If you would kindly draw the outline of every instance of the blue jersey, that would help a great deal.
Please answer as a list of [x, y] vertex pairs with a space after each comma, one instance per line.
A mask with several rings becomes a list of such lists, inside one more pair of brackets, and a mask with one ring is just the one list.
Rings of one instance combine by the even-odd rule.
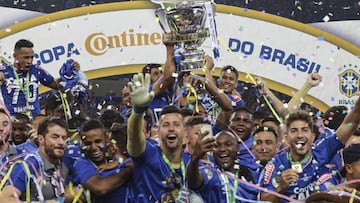
[[16, 149], [19, 154], [23, 153], [32, 152], [32, 153], [36, 151], [37, 151], [38, 147], [33, 143], [29, 140], [27, 140], [27, 141], [23, 143], [16, 146]]
[[[303, 165], [303, 172], [299, 174], [299, 178], [298, 182], [291, 183], [288, 189], [283, 194], [296, 200], [303, 201], [313, 193], [317, 191], [323, 191], [328, 189], [332, 185], [336, 185], [340, 182], [337, 171], [327, 167], [327, 165], [332, 158], [337, 152], [340, 149], [344, 146], [337, 138], [335, 134], [333, 134], [323, 139], [313, 146], [312, 151], [312, 157], [304, 167]], [[286, 170], [292, 168], [291, 163], [288, 158], [290, 152], [282, 152], [284, 153], [277, 154], [274, 159], [269, 162], [265, 167], [265, 169], [261, 175], [261, 183], [263, 187], [273, 191], [278, 187], [281, 179], [281, 173]], [[282, 200], [282, 202], [287, 202], [286, 200]]]
[[30, 109], [32, 116], [40, 114], [41, 110], [39, 100], [39, 94], [38, 92], [39, 82], [45, 86], [49, 86], [54, 80], [54, 78], [38, 65], [31, 65], [29, 71], [25, 72], [19, 71], [11, 65], [1, 66], [0, 70], [5, 76], [5, 82], [1, 86], [1, 93], [5, 104], [11, 115], [13, 115], [16, 113], [26, 113]]
[[[330, 160], [329, 166], [333, 166], [337, 168], [336, 169], [340, 171], [342, 168], [342, 160], [340, 151], [338, 151], [334, 156], [331, 161]], [[335, 133], [335, 131], [329, 128], [326, 127], [325, 126], [323, 134], [322, 132], [314, 143], [321, 142], [322, 139]]]
[[[136, 197], [138, 201], [147, 202], [161, 202], [161, 200], [168, 200], [169, 195], [177, 193], [182, 185], [184, 184], [185, 168], [184, 171], [180, 170], [176, 170], [174, 175], [171, 170], [164, 160], [162, 156], [162, 152], [160, 147], [156, 141], [150, 140], [146, 140], [146, 144], [145, 151], [141, 155], [137, 157], [133, 157], [134, 165], [133, 174], [135, 199]], [[182, 160], [185, 166], [190, 158], [188, 154], [182, 153]]]
[[[168, 91], [166, 88], [165, 90], [161, 91], [159, 95], [155, 95], [155, 96], [149, 104], [149, 108], [153, 111], [153, 117], [156, 122], [157, 122], [159, 118], [158, 117], [159, 113], [161, 112], [163, 107], [169, 105], [172, 99], [171, 96], [172, 98], [173, 93]], [[153, 84], [150, 84], [149, 88], [149, 92], [152, 91]]]
[[[250, 171], [246, 171], [247, 175], [243, 176], [244, 175], [240, 174], [246, 170], [245, 166], [240, 168], [240, 173], [237, 178], [233, 173], [227, 172], [221, 172], [220, 170], [210, 166], [208, 165], [204, 167], [200, 167], [200, 173], [204, 176], [204, 181], [201, 187], [197, 192], [201, 195], [205, 202], [214, 202], [221, 203], [234, 202], [230, 200], [233, 199], [236, 203], [248, 202], [247, 200], [257, 200], [257, 190], [255, 187], [251, 187], [239, 182], [235, 184], [238, 179], [248, 182], [252, 182], [251, 178], [248, 178]], [[233, 191], [236, 190], [236, 193]]]
[[256, 183], [258, 180], [259, 174], [261, 171], [262, 166], [256, 162], [256, 158], [255, 160], [253, 153], [252, 155], [252, 148], [254, 140], [254, 136], [252, 135], [250, 135], [248, 139], [244, 141], [244, 145], [243, 143], [238, 144], [240, 145], [240, 152], [238, 156], [239, 163], [249, 168], [249, 169], [252, 173], [254, 178]]
[[233, 108], [236, 109], [234, 108], [243, 107], [245, 105], [244, 100], [241, 100], [243, 99], [239, 96], [230, 94], [227, 94], [228, 98], [231, 100]]
[[[60, 161], [57, 170], [54, 165], [44, 158], [38, 150], [34, 154], [30, 154], [25, 157], [24, 160], [28, 168], [29, 168], [30, 174], [26, 173], [26, 171], [23, 164], [19, 163], [15, 164], [13, 169], [10, 174], [11, 184], [8, 180], [8, 184], [13, 186], [18, 189], [21, 193], [20, 200], [25, 201], [26, 192], [30, 192], [30, 196], [31, 201], [41, 201], [41, 199], [47, 200], [59, 198], [63, 197], [65, 191], [64, 190], [65, 181], [67, 177], [69, 171], [65, 164]], [[30, 191], [27, 190], [26, 187], [28, 182], [28, 178], [30, 178]], [[42, 188], [39, 192], [38, 188]]]
[[[83, 158], [76, 161], [73, 166], [72, 171], [73, 179], [73, 183], [78, 184], [85, 185], [86, 181], [90, 178], [98, 174], [104, 177], [110, 176], [120, 172], [124, 170], [124, 165], [131, 160], [130, 159], [123, 162], [117, 168], [111, 169], [104, 171], [99, 174], [95, 165], [87, 159]], [[103, 202], [110, 203], [123, 202], [125, 203], [130, 201], [128, 200], [133, 198], [132, 191], [131, 187], [129, 182], [117, 188], [107, 194], [103, 196], [98, 196], [94, 194], [90, 194], [93, 201], [99, 203]]]

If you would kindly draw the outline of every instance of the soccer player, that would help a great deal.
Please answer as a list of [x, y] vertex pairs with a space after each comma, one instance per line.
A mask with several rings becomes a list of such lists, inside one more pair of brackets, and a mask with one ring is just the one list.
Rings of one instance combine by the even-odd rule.
[[109, 197], [103, 196], [114, 190], [118, 191], [126, 191], [126, 186], [123, 187], [131, 177], [132, 170], [132, 166], [126, 167], [123, 164], [120, 173], [108, 173], [104, 174], [97, 171], [98, 166], [109, 162], [106, 155], [108, 151], [108, 145], [105, 128], [101, 122], [97, 120], [88, 120], [83, 123], [81, 127], [80, 134], [82, 142], [85, 147], [85, 157], [76, 161], [75, 162], [71, 171], [72, 181], [75, 184], [81, 184], [84, 188], [89, 190], [92, 192], [91, 199], [96, 202], [126, 202], [127, 197], [124, 192], [122, 192], [122, 199], [113, 199], [114, 195]]
[[[197, 141], [191, 160], [187, 167], [187, 179], [190, 189], [197, 191], [201, 195], [205, 202], [216, 202], [220, 203], [233, 202], [247, 202], [247, 200], [256, 200], [257, 191], [254, 187], [248, 186], [242, 183], [239, 183], [238, 179], [248, 182], [253, 182], [253, 178], [250, 170], [240, 164], [237, 159], [237, 154], [239, 151], [237, 139], [230, 131], [221, 131], [216, 136], [216, 144], [214, 138], [205, 138]], [[213, 155], [215, 159], [215, 166], [207, 165], [199, 168], [199, 161], [204, 155], [213, 150]]]
[[[334, 179], [331, 172], [326, 166], [337, 152], [342, 148], [348, 139], [358, 127], [360, 123], [360, 99], [358, 98], [353, 110], [347, 115], [338, 129], [330, 135], [326, 136], [313, 147], [315, 137], [312, 131], [313, 124], [312, 117], [306, 112], [302, 111], [298, 111], [290, 114], [285, 123], [287, 128], [288, 140], [290, 147], [290, 151], [276, 155], [274, 160], [270, 161], [266, 166], [264, 171], [264, 175], [261, 182], [265, 188], [298, 200], [305, 200], [312, 193], [317, 190], [323, 190], [327, 189], [326, 182]], [[263, 192], [261, 195], [261, 200], [273, 202], [287, 202], [277, 196]]]
[[[0, 67], [0, 76], [1, 92], [4, 99], [4, 102], [11, 115], [18, 113], [25, 113], [31, 118], [40, 113], [41, 109], [40, 108], [38, 88], [39, 82], [44, 85], [56, 90], [60, 89], [60, 85], [52, 76], [39, 66], [32, 64], [34, 57], [33, 43], [30, 40], [22, 39], [16, 42], [13, 55], [14, 59], [14, 63], [10, 65]], [[81, 70], [78, 62], [74, 61], [71, 65], [77, 71]]]
[[12, 171], [9, 171], [10, 175], [7, 186], [4, 187], [0, 197], [0, 202], [6, 202], [10, 203], [14, 202], [24, 201], [28, 202], [32, 201], [47, 202], [60, 202], [64, 200], [65, 186], [65, 181], [68, 174], [68, 168], [61, 160], [65, 152], [66, 140], [68, 136], [67, 125], [64, 121], [54, 117], [48, 117], [41, 122], [38, 128], [38, 135], [39, 147], [35, 154], [31, 154], [24, 158], [24, 162], [16, 163]]
[[143, 123], [143, 117], [146, 107], [154, 96], [153, 92], [148, 92], [149, 88], [150, 78], [148, 74], [145, 75], [145, 82], [142, 73], [138, 73], [129, 84], [133, 106], [133, 110], [128, 122], [128, 139], [127, 148], [129, 155], [133, 158], [134, 166], [133, 176], [135, 185], [134, 190], [136, 201], [152, 202], [161, 201], [174, 202], [178, 195], [178, 192], [185, 183], [185, 166], [189, 158], [182, 151], [182, 144], [185, 131], [184, 124], [184, 120], [179, 111], [175, 106], [167, 106], [163, 108], [159, 120], [159, 129], [158, 133], [160, 138], [160, 143], [150, 139], [146, 140], [144, 133], [142, 129]]

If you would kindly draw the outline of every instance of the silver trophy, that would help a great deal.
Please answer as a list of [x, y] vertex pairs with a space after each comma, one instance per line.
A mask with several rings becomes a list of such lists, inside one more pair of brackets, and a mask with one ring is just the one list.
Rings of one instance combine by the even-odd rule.
[[179, 50], [174, 50], [181, 56], [180, 65], [180, 71], [189, 71], [203, 68], [205, 51], [199, 48], [202, 44], [210, 35], [209, 29], [205, 27], [206, 23], [207, 13], [205, 6], [205, 2], [210, 2], [213, 9], [215, 5], [212, 1], [200, 0], [189, 0], [185, 1], [169, 0], [162, 1], [152, 0], [153, 3], [159, 4], [163, 7], [158, 9], [154, 12], [157, 17], [161, 27], [167, 36], [168, 40], [171, 42], [177, 42], [179, 46]]

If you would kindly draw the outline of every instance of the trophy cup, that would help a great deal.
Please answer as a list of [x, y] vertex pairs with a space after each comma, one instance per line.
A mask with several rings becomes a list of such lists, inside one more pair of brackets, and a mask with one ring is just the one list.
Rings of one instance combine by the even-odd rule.
[[200, 69], [203, 67], [205, 51], [199, 48], [202, 44], [210, 35], [209, 28], [205, 28], [206, 21], [209, 11], [206, 10], [210, 7], [206, 8], [205, 4], [211, 5], [211, 12], [215, 5], [212, 1], [204, 0], [187, 0], [183, 1], [175, 0], [152, 0], [153, 3], [159, 4], [163, 7], [156, 10], [155, 14], [163, 31], [164, 31], [169, 42], [177, 42], [179, 49], [174, 51], [180, 55], [179, 67], [180, 71], [188, 71]]

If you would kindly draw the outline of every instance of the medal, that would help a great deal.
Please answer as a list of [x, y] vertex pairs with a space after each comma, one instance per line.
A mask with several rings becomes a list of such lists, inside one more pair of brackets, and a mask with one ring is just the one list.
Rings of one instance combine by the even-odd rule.
[[297, 171], [297, 173], [302, 173], [303, 172], [302, 167], [303, 166], [299, 163], [295, 164], [293, 164], [292, 163], [291, 168]]

